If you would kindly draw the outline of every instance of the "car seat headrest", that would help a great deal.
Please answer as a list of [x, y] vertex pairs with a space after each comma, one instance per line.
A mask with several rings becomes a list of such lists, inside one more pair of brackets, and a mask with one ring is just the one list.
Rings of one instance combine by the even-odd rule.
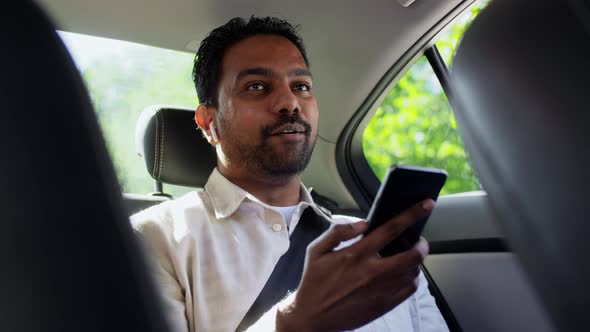
[[203, 136], [194, 121], [194, 109], [172, 106], [162, 106], [158, 105], [146, 108], [141, 114], [136, 127], [136, 145], [137, 153], [144, 159], [146, 167], [150, 175], [158, 182], [177, 185], [200, 188], [204, 186], [217, 161], [215, 150]]

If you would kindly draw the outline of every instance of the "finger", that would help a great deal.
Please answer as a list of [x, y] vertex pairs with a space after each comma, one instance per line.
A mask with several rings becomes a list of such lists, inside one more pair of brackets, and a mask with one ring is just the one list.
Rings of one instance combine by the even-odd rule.
[[428, 253], [429, 249], [428, 243], [424, 238], [420, 238], [419, 242], [412, 248], [404, 252], [388, 257], [380, 258], [376, 260], [381, 274], [388, 275], [391, 277], [396, 276], [410, 272], [416, 275], [417, 270], [419, 274], [419, 267]]
[[417, 291], [419, 282], [419, 278], [414, 278], [409, 281], [402, 287], [393, 293], [390, 299], [391, 305], [396, 306], [401, 303], [407, 299]]
[[354, 238], [364, 233], [367, 228], [367, 221], [359, 221], [353, 223], [336, 225], [324, 233], [310, 244], [308, 247], [308, 257], [316, 257], [332, 251], [336, 247], [343, 241], [346, 241]]
[[409, 272], [394, 278], [376, 280], [365, 290], [374, 295], [372, 301], [378, 307], [385, 309], [385, 313], [404, 301], [418, 289], [419, 279], [413, 276], [413, 272]]
[[428, 199], [416, 204], [403, 212], [399, 215], [391, 219], [377, 228], [354, 245], [353, 244], [354, 250], [358, 250], [363, 253], [370, 254], [377, 252], [399, 236], [405, 230], [419, 220], [427, 216], [432, 210], [435, 204], [433, 200]]
[[429, 253], [429, 244], [427, 240], [423, 237], [420, 237], [418, 242], [414, 245], [414, 249], [418, 250], [422, 256], [422, 257], [424, 260]]

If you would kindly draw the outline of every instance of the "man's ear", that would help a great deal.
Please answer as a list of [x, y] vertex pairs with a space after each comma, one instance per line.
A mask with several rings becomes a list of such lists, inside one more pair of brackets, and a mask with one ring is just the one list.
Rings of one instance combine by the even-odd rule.
[[[195, 121], [209, 142], [214, 145], [214, 144], [218, 143], [218, 138], [214, 139], [211, 133], [211, 124], [215, 123], [216, 115], [216, 110], [213, 106], [209, 106], [204, 104], [200, 104], [197, 108], [195, 112]], [[216, 124], [215, 127], [219, 128]], [[219, 132], [217, 129], [217, 133]]]

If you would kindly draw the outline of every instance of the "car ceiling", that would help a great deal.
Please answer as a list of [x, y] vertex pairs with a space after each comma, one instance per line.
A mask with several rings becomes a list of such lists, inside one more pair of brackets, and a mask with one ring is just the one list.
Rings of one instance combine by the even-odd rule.
[[[436, 25], [449, 19], [451, 13], [473, 1], [457, 0], [418, 0], [408, 7], [402, 7], [397, 0], [371, 0], [367, 1], [351, 0], [328, 1], [306, 0], [296, 1], [254, 0], [62, 0], [37, 0], [54, 19], [60, 30], [130, 41], [194, 53], [187, 45], [197, 45], [207, 32], [236, 16], [246, 17], [271, 15], [284, 18], [293, 23], [301, 25], [301, 30], [310, 60], [320, 112], [320, 123], [319, 134], [321, 143], [327, 146], [321, 149], [324, 153], [332, 153], [341, 132], [351, 118], [388, 70], [425, 35]], [[323, 192], [348, 205], [355, 205], [342, 183], [333, 184], [333, 179], [315, 179], [314, 187], [325, 187]], [[334, 158], [329, 158], [331, 162], [336, 170]]]

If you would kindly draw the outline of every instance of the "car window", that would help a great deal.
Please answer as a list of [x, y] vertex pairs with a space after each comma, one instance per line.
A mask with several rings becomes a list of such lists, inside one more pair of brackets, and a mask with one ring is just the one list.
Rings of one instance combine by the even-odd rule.
[[[71, 54], [86, 84], [108, 146], [123, 192], [136, 193], [148, 193], [154, 191], [154, 182], [147, 171], [143, 160], [137, 155], [135, 147], [135, 125], [140, 114], [146, 107], [156, 104], [167, 104], [196, 107], [198, 102], [191, 76], [194, 54], [158, 48], [140, 44], [65, 32], [58, 32]], [[164, 185], [164, 192], [177, 196], [192, 189], [176, 186]]]
[[[481, 188], [473, 169], [458, 130], [456, 121], [446, 96], [426, 56], [422, 56], [415, 62], [386, 96], [363, 133], [363, 152], [371, 168], [381, 182], [388, 168], [395, 164], [415, 165], [446, 169], [449, 179], [440, 194], [449, 194], [477, 190]], [[463, 34], [487, 1], [471, 8], [457, 19], [439, 36], [436, 45], [448, 66], [452, 65], [453, 54]]]
[[461, 15], [455, 20], [452, 23], [449, 27], [445, 29], [437, 39], [435, 44], [446, 64], [448, 68], [452, 68], [452, 61], [457, 47], [462, 38], [463, 35], [477, 16], [488, 4], [491, 0], [482, 0]]

